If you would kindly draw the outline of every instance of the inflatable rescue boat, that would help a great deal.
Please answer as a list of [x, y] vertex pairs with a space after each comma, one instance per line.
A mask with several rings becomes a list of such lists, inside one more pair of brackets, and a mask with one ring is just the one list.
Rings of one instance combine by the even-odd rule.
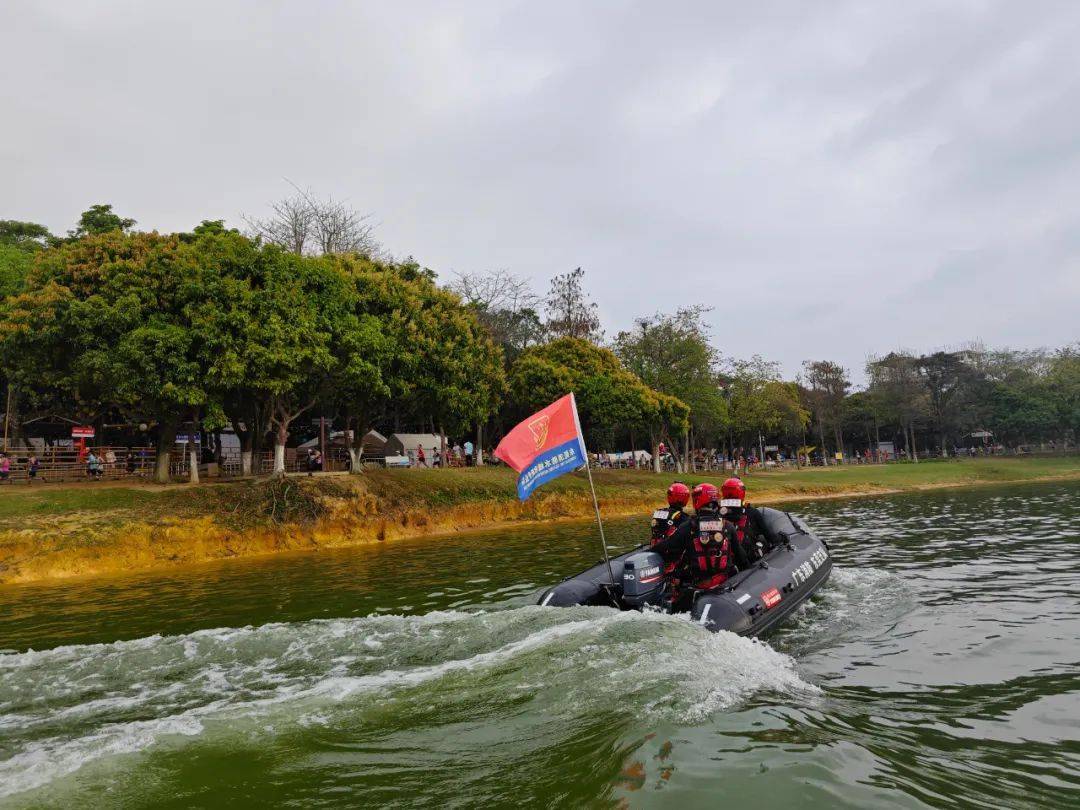
[[[691, 618], [712, 632], [725, 630], [746, 636], [757, 636], [775, 627], [823, 585], [832, 570], [832, 560], [826, 543], [811, 531], [801, 519], [786, 512], [769, 508], [760, 508], [768, 528], [781, 539], [773, 550], [747, 570], [740, 571], [715, 590], [694, 591], [689, 607]], [[576, 605], [607, 606], [625, 610], [663, 609], [669, 582], [658, 573], [663, 570], [663, 559], [643, 545], [625, 554], [611, 558], [611, 568], [617, 581], [612, 585], [606, 563], [602, 560], [588, 569], [544, 591], [537, 603], [548, 607], [564, 607]]]

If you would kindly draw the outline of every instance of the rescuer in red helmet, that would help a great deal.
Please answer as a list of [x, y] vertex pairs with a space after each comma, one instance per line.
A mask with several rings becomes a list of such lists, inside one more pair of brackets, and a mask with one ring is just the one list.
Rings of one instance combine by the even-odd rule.
[[689, 526], [690, 519], [684, 510], [690, 498], [690, 490], [687, 485], [679, 481], [674, 481], [667, 490], [667, 506], [653, 512], [651, 526], [651, 544], [655, 545], [659, 541], [672, 536], [684, 525]]
[[[724, 531], [724, 523], [719, 513], [719, 491], [714, 484], [704, 483], [696, 485], [692, 492], [695, 514], [690, 532], [680, 532], [655, 544], [652, 550], [664, 556], [665, 560], [679, 564], [676, 586], [686, 583], [699, 590], [711, 589], [719, 586], [738, 570], [749, 565], [741, 548], [732, 543]], [[679, 610], [679, 604], [691, 592], [676, 589], [672, 609]]]
[[775, 547], [780, 538], [770, 531], [759, 510], [748, 503], [746, 499], [746, 487], [740, 478], [733, 477], [726, 480], [721, 487], [718, 515], [724, 520], [726, 534], [731, 542], [740, 547], [748, 560], [752, 562], [761, 559]]

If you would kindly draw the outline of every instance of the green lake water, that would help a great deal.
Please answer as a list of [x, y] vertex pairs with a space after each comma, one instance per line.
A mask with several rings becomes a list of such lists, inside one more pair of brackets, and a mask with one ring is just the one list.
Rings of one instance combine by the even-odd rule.
[[[831, 544], [837, 568], [819, 595], [765, 642], [706, 632], [683, 618], [533, 606], [540, 588], [595, 561], [599, 544], [591, 524], [557, 524], [360, 549], [237, 561], [127, 578], [0, 588], [0, 807], [908, 807], [1080, 807], [1080, 488], [1074, 484], [949, 490], [940, 493], [791, 504]], [[622, 550], [641, 541], [645, 520], [611, 522], [608, 534]]]

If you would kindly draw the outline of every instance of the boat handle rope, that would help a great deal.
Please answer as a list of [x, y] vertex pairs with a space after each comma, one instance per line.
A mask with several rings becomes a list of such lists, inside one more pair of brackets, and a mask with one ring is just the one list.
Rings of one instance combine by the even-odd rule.
[[[782, 532], [778, 532], [790, 546], [790, 537], [797, 535], [801, 535], [812, 536], [809, 531], [799, 526], [789, 512], [785, 511], [783, 512], [795, 530], [796, 531], [790, 533]], [[829, 546], [825, 539], [818, 537], [824, 548], [829, 549]]]

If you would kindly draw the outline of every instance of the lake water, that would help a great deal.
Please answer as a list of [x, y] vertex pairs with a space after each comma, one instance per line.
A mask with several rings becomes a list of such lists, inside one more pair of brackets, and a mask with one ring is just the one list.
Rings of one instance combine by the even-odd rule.
[[[682, 618], [617, 613], [604, 609], [542, 609], [532, 605], [541, 587], [579, 570], [599, 556], [594, 527], [567, 523], [351, 550], [238, 561], [136, 577], [0, 589], [0, 807], [511, 807], [1080, 807], [1080, 486], [1041, 485], [791, 504], [831, 544], [837, 568], [817, 598], [765, 642], [706, 632]], [[640, 541], [645, 520], [611, 522], [608, 535], [623, 549]]]

